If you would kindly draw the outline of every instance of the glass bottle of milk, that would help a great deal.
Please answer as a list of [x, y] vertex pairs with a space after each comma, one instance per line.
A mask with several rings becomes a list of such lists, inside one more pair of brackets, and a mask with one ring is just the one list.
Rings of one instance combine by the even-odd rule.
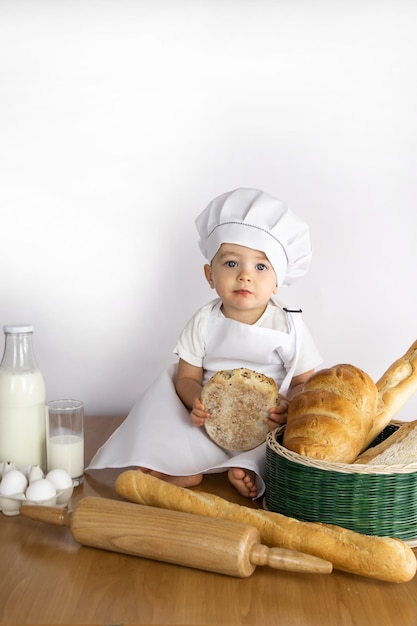
[[46, 436], [45, 413], [45, 386], [43, 377], [38, 367], [33, 347], [33, 325], [8, 325], [3, 327], [5, 338], [4, 354], [0, 366], [0, 461], [12, 462], [16, 468], [20, 469], [27, 465], [39, 465], [42, 469], [46, 470]]

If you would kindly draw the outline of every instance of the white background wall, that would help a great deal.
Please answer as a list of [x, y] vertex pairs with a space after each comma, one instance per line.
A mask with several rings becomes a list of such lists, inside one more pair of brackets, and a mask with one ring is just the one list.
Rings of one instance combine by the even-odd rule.
[[[204, 280], [194, 219], [214, 196], [239, 186], [257, 186], [282, 199], [311, 225], [314, 256], [310, 274], [280, 295], [290, 304], [301, 306], [324, 359], [323, 367], [345, 361], [363, 368], [375, 379], [417, 339], [416, 251], [417, 215], [416, 149], [417, 145], [416, 21], [417, 5], [411, 0], [257, 0], [0, 0], [0, 324], [28, 321], [35, 325], [35, 351], [46, 381], [48, 398], [73, 396], [85, 400], [87, 414], [125, 414], [162, 367], [173, 361], [172, 348], [181, 329], [196, 308], [214, 296]], [[406, 419], [417, 419], [417, 398], [413, 398], [399, 415]]]

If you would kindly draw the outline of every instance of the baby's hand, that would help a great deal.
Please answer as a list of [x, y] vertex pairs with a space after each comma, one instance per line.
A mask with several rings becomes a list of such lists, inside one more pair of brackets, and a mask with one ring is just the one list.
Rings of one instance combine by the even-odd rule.
[[192, 409], [190, 415], [192, 421], [194, 425], [199, 427], [203, 425], [205, 421], [210, 414], [205, 409], [199, 398], [195, 398]]
[[266, 422], [270, 431], [275, 430], [279, 426], [285, 424], [287, 420], [288, 400], [284, 396], [280, 396], [279, 403], [275, 406], [269, 409], [269, 416], [266, 420]]

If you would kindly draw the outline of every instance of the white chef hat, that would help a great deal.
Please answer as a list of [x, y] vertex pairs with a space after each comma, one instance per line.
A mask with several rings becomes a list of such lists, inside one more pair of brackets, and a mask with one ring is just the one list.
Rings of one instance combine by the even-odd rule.
[[274, 268], [279, 286], [289, 285], [308, 271], [312, 255], [308, 225], [295, 215], [283, 202], [260, 190], [249, 188], [239, 188], [214, 198], [196, 220], [196, 226], [200, 236], [199, 247], [206, 258], [210, 263], [222, 243], [231, 243], [263, 251]]

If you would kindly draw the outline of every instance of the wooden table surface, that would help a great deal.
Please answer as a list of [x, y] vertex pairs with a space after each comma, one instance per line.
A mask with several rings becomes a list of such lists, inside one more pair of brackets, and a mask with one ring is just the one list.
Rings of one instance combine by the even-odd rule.
[[[298, 574], [258, 567], [251, 577], [240, 579], [82, 546], [75, 542], [68, 528], [49, 525], [19, 516], [9, 517], [0, 514], [0, 624], [99, 624], [182, 625], [309, 626], [417, 626], [417, 576], [409, 583], [398, 584], [386, 583], [335, 571], [329, 575]], [[94, 495], [114, 499], [122, 499], [115, 493], [114, 480], [122, 470], [94, 470], [85, 475], [84, 485], [75, 488], [71, 508], [84, 496]], [[115, 417], [87, 417], [85, 421], [86, 464], [123, 419]], [[213, 492], [241, 504], [250, 504], [229, 486], [223, 474], [205, 477], [200, 489]]]

